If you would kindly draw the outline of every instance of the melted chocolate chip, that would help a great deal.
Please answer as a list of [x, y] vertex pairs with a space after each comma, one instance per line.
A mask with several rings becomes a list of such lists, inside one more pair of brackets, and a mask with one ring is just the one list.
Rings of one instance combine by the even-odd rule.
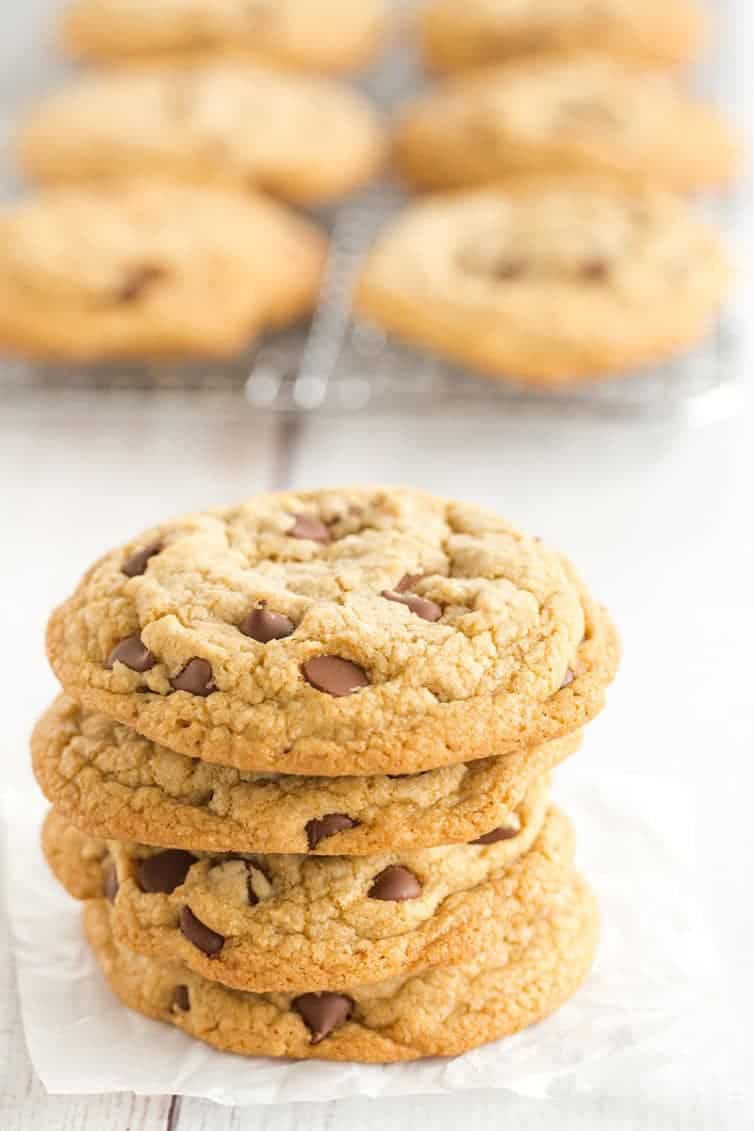
[[346, 995], [330, 992], [307, 993], [294, 998], [291, 1004], [294, 1011], [298, 1013], [311, 1034], [311, 1044], [317, 1044], [338, 1027], [347, 1021], [353, 1011], [353, 1001]]
[[190, 853], [182, 850], [166, 850], [140, 860], [137, 865], [137, 876], [141, 891], [149, 893], [171, 893], [184, 882], [189, 870], [197, 858]]
[[103, 892], [104, 896], [109, 902], [114, 903], [116, 897], [119, 889], [119, 885], [116, 866], [111, 860], [105, 865], [103, 879]]
[[471, 842], [472, 845], [492, 845], [517, 836], [520, 830], [511, 826], [501, 826], [492, 830], [488, 833]]
[[585, 281], [592, 282], [602, 282], [606, 280], [609, 274], [609, 264], [605, 259], [594, 258], [583, 263], [581, 269], [581, 276]]
[[523, 276], [526, 270], [526, 264], [524, 260], [518, 259], [503, 259], [495, 263], [493, 271], [494, 277], [499, 280], [504, 281], [514, 280]]
[[391, 865], [384, 869], [374, 880], [368, 892], [369, 898], [387, 901], [402, 901], [414, 899], [420, 896], [422, 892], [422, 887], [416, 876], [405, 867], [398, 865]]
[[177, 985], [174, 990], [172, 1000], [172, 1008], [185, 1012], [190, 1010], [190, 1001], [188, 987], [185, 985]]
[[363, 668], [352, 662], [337, 656], [319, 656], [305, 662], [302, 666], [302, 671], [307, 681], [319, 691], [338, 697], [348, 695], [369, 685], [369, 679]]
[[210, 665], [206, 660], [199, 658], [193, 658], [185, 666], [170, 682], [175, 691], [184, 691], [197, 696], [206, 697], [217, 689], [213, 681], [213, 673]]
[[125, 561], [121, 567], [121, 571], [128, 577], [133, 577], [143, 575], [146, 569], [150, 558], [160, 553], [164, 547], [162, 543], [158, 541], [154, 541], [132, 555]]
[[311, 515], [303, 514], [291, 515], [294, 520], [294, 524], [287, 532], [288, 536], [300, 539], [309, 540], [325, 544], [331, 542], [332, 538], [331, 531], [322, 521]]
[[152, 264], [145, 264], [134, 268], [128, 273], [116, 294], [116, 300], [120, 303], [129, 303], [137, 301], [142, 298], [153, 284], [162, 280], [166, 277], [167, 273], [163, 267]]
[[179, 920], [181, 932], [195, 947], [210, 957], [217, 955], [223, 947], [225, 940], [224, 936], [213, 930], [196, 917], [189, 907], [184, 905], [181, 909]]
[[319, 818], [308, 821], [305, 827], [307, 836], [309, 851], [313, 850], [322, 840], [338, 833], [358, 826], [359, 822], [344, 814], [338, 813], [331, 813]]
[[141, 640], [140, 636], [134, 635], [120, 641], [112, 650], [104, 666], [111, 670], [117, 661], [135, 672], [143, 673], [153, 668], [157, 661], [156, 657], [148, 650]]
[[267, 643], [272, 640], [285, 638], [293, 633], [295, 627], [292, 621], [285, 615], [268, 610], [261, 603], [240, 623], [239, 628], [241, 633], [261, 643]]
[[442, 608], [433, 601], [413, 594], [404, 595], [396, 591], [384, 590], [381, 595], [388, 600], [405, 605], [412, 612], [422, 619], [433, 622], [439, 619], [442, 615]]

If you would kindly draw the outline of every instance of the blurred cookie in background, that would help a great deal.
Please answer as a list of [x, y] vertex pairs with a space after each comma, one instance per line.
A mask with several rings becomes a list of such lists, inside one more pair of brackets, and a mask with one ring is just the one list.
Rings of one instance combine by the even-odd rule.
[[96, 60], [137, 61], [155, 57], [200, 57], [218, 53], [239, 55], [281, 66], [321, 72], [346, 72], [358, 69], [370, 61], [379, 48], [386, 21], [385, 0], [189, 0], [73, 0], [63, 18], [62, 37], [65, 47], [74, 54]]
[[597, 173], [623, 186], [656, 186], [680, 192], [702, 190], [726, 184], [734, 178], [738, 163], [738, 147], [722, 115], [713, 107], [695, 99], [669, 75], [654, 71], [646, 72], [611, 56], [583, 54], [512, 62], [443, 84], [408, 106], [397, 128], [395, 148], [397, 165], [408, 182], [419, 189], [463, 188], [499, 182], [522, 172], [547, 175]]
[[698, 341], [713, 325], [729, 285], [729, 269], [718, 236], [675, 197], [658, 191], [628, 192], [586, 182], [525, 182], [511, 188], [425, 198], [409, 206], [382, 234], [366, 263], [356, 299], [361, 313], [390, 332], [496, 377], [555, 387], [658, 362]]
[[457, 71], [522, 55], [592, 49], [646, 63], [672, 66], [688, 62], [698, 55], [704, 39], [705, 21], [696, 0], [551, 0], [543, 4], [533, 0], [429, 0], [421, 20], [423, 48], [427, 64], [440, 71]]
[[0, 350], [50, 359], [92, 361], [124, 357], [225, 356], [244, 348], [261, 331], [289, 323], [310, 312], [316, 300], [326, 257], [326, 239], [312, 223], [264, 197], [137, 178], [101, 188], [81, 186], [52, 189], [6, 207], [0, 215]]
[[34, 178], [49, 182], [115, 178], [134, 170], [197, 183], [213, 183], [246, 190], [263, 190], [284, 199], [306, 205], [320, 204], [344, 195], [367, 182], [380, 167], [384, 151], [383, 130], [368, 100], [344, 85], [325, 78], [282, 72], [247, 63], [219, 60], [190, 68], [170, 65], [95, 73], [84, 76], [43, 101], [20, 132], [19, 147], [21, 165]]

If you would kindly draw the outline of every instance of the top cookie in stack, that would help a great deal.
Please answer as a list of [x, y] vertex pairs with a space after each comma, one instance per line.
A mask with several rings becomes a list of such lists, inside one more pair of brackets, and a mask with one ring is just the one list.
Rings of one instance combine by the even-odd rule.
[[407, 489], [355, 488], [259, 495], [246, 503], [161, 523], [100, 560], [49, 622], [49, 655], [65, 691], [38, 724], [33, 741], [36, 776], [57, 810], [90, 834], [189, 850], [359, 854], [471, 841], [507, 826], [531, 783], [579, 747], [579, 729], [599, 711], [618, 659], [614, 627], [561, 556], [482, 509]]
[[487, 511], [410, 489], [354, 489], [260, 495], [245, 503], [163, 523], [102, 558], [50, 621], [47, 646], [53, 668], [69, 696], [175, 751], [242, 770], [333, 776], [420, 772], [531, 746], [575, 731], [597, 713], [615, 666], [615, 642], [604, 612], [594, 606], [569, 564], [559, 555]]

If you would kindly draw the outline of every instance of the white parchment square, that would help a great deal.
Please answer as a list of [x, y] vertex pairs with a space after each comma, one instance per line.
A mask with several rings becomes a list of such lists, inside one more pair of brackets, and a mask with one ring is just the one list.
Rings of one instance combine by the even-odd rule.
[[50, 1093], [85, 1094], [130, 1091], [140, 1094], [182, 1094], [228, 1104], [266, 1104], [448, 1092], [489, 1087], [542, 1098], [553, 1085], [599, 1058], [626, 1054], [688, 1014], [720, 975], [719, 962], [698, 911], [694, 894], [695, 824], [693, 806], [667, 783], [631, 775], [603, 774], [586, 780], [568, 771], [555, 794], [577, 824], [580, 866], [599, 894], [604, 930], [596, 967], [577, 996], [551, 1018], [515, 1036], [460, 1056], [385, 1067], [250, 1059], [217, 1052], [177, 1030], [130, 1012], [114, 999], [82, 937], [79, 905], [62, 892], [49, 874], [39, 846], [39, 828], [46, 806], [37, 796], [10, 791], [3, 794], [6, 884], [23, 1023], [31, 1060]]

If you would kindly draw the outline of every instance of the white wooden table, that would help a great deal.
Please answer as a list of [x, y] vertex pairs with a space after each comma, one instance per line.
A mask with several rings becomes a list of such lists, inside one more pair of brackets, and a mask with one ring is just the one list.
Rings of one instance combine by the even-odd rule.
[[3, 779], [29, 786], [26, 742], [31, 723], [55, 690], [41, 653], [45, 615], [98, 552], [165, 514], [237, 497], [269, 485], [403, 480], [494, 505], [571, 553], [620, 621], [626, 648], [625, 664], [606, 713], [592, 727], [579, 764], [652, 773], [699, 787], [701, 799], [699, 897], [736, 984], [727, 1038], [699, 1051], [667, 1046], [665, 1066], [638, 1075], [630, 1060], [599, 1066], [578, 1080], [588, 1095], [566, 1087], [555, 1101], [514, 1100], [495, 1094], [234, 1110], [172, 1097], [49, 1098], [44, 1094], [28, 1063], [18, 1020], [10, 964], [0, 960], [0, 1126], [5, 1131], [218, 1131], [259, 1126], [279, 1131], [303, 1124], [315, 1131], [383, 1128], [388, 1120], [398, 1131], [432, 1123], [450, 1131], [462, 1122], [473, 1131], [524, 1124], [531, 1131], [740, 1131], [754, 1120], [751, 1050], [754, 980], [751, 866], [754, 859], [751, 695], [752, 579], [754, 567], [750, 495], [754, 458], [751, 415], [681, 435], [647, 428], [548, 423], [493, 420], [316, 421], [300, 426], [256, 419], [242, 407], [223, 412], [194, 402], [60, 398], [56, 407], [6, 406], [0, 429], [1, 530], [4, 583], [0, 591]]
[[[380, 481], [409, 482], [492, 505], [570, 552], [620, 623], [626, 648], [624, 665], [605, 714], [591, 728], [579, 765], [647, 772], [697, 788], [700, 798], [698, 884], [700, 901], [732, 979], [733, 993], [722, 985], [709, 1017], [723, 1010], [724, 1034], [693, 1033], [662, 1048], [655, 1072], [640, 1071], [630, 1059], [599, 1065], [543, 1102], [481, 1092], [447, 1097], [229, 1110], [199, 1101], [169, 1097], [48, 1097], [33, 1075], [21, 1032], [5, 923], [0, 912], [0, 1128], [4, 1131], [225, 1131], [240, 1129], [358, 1131], [407, 1131], [435, 1124], [442, 1131], [520, 1128], [536, 1131], [739, 1131], [754, 1126], [752, 1035], [754, 1024], [754, 916], [750, 877], [754, 861], [752, 675], [754, 545], [750, 486], [754, 478], [754, 410], [730, 421], [683, 434], [639, 426], [494, 418], [316, 421], [295, 425], [255, 418], [242, 404], [226, 409], [193, 400], [63, 396], [0, 408], [0, 683], [3, 717], [0, 782], [32, 788], [26, 745], [32, 722], [55, 692], [41, 644], [46, 616], [97, 553], [168, 514], [236, 498], [268, 486]], [[0, 98], [33, 90], [47, 69], [39, 50], [55, 0], [0, 4]], [[751, 12], [745, 0], [718, 0], [742, 52], [750, 40]], [[730, 98], [751, 110], [749, 60], [743, 69], [730, 68]]]

